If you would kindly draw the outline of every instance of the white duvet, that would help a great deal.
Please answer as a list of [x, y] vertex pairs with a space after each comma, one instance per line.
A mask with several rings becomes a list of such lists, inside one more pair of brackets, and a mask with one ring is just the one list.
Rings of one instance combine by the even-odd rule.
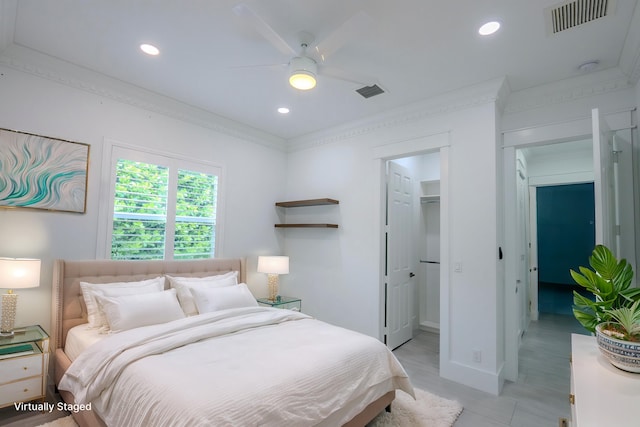
[[144, 327], [115, 334], [91, 346], [74, 361], [60, 382], [59, 388], [73, 393], [77, 403], [91, 403], [108, 426], [310, 426], [314, 425], [337, 426], [351, 419], [370, 403], [390, 390], [399, 388], [411, 394], [413, 390], [404, 370], [386, 346], [374, 338], [318, 321], [298, 312], [260, 307], [227, 310], [190, 317], [163, 324]]

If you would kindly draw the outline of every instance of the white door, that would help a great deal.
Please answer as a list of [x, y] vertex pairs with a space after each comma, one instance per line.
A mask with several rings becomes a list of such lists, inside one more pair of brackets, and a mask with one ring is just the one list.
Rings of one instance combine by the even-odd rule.
[[531, 320], [537, 321], [539, 319], [538, 304], [538, 271], [537, 267], [538, 261], [537, 234], [537, 190], [535, 186], [531, 186], [529, 189], [529, 280], [530, 288], [529, 295]]
[[399, 346], [412, 338], [412, 318], [413, 284], [415, 280], [413, 270], [415, 261], [413, 255], [413, 223], [412, 219], [413, 205], [413, 180], [408, 170], [394, 162], [390, 161], [388, 165], [387, 186], [387, 229], [386, 280], [387, 345], [392, 349]]
[[612, 133], [605, 122], [600, 116], [598, 109], [592, 109], [593, 145], [594, 179], [595, 221], [595, 236], [596, 244], [603, 244], [610, 248], [615, 255], [620, 255], [615, 221], [616, 217], [616, 209], [613, 191], [614, 180], [613, 173]]
[[518, 160], [517, 171], [517, 248], [518, 264], [516, 286], [515, 290], [518, 303], [517, 311], [519, 316], [518, 338], [520, 343], [523, 334], [527, 329], [530, 317], [529, 302], [529, 285], [528, 232], [527, 213], [528, 197], [528, 185], [526, 177], [526, 167]]

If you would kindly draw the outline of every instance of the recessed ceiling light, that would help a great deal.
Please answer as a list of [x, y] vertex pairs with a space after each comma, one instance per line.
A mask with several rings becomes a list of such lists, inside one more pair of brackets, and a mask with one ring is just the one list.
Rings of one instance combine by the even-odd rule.
[[289, 108], [285, 107], [280, 107], [276, 110], [281, 114], [288, 114], [290, 112]]
[[492, 34], [499, 30], [499, 29], [501, 25], [498, 21], [492, 21], [486, 23], [479, 28], [478, 33], [483, 36]]
[[140, 44], [140, 49], [145, 53], [152, 56], [156, 56], [160, 53], [159, 49], [155, 46], [150, 44]]
[[599, 64], [599, 60], [593, 60], [584, 63], [578, 66], [578, 70], [582, 72], [588, 72], [592, 71], [597, 68]]

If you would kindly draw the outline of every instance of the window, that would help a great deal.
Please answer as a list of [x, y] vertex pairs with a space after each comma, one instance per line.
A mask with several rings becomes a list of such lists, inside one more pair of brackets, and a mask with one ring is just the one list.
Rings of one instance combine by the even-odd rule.
[[111, 164], [111, 213], [108, 229], [108, 242], [111, 259], [132, 259], [139, 260], [162, 259], [186, 259], [211, 258], [215, 256], [216, 250], [218, 196], [220, 171], [217, 167], [199, 162], [159, 155], [113, 146]]

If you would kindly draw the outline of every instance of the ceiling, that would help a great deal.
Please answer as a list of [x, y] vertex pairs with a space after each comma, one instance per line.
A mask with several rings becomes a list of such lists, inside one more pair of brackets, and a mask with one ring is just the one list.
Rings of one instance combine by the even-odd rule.
[[[16, 16], [4, 17], [5, 54], [27, 50], [56, 59], [168, 97], [286, 140], [366, 118], [466, 86], [505, 77], [512, 92], [579, 75], [578, 65], [593, 60], [599, 61], [595, 71], [619, 67], [626, 45], [630, 45], [631, 24], [637, 0], [609, 0], [609, 15], [555, 34], [548, 34], [546, 9], [561, 3], [555, 0], [463, 0], [449, 1], [405, 0], [244, 0], [243, 5], [291, 46], [299, 46], [301, 30], [312, 34], [316, 42], [338, 34], [336, 49], [319, 64], [320, 70], [338, 69], [356, 77], [357, 83], [320, 75], [315, 89], [304, 92], [289, 87], [287, 66], [292, 54], [286, 54], [264, 38], [246, 13], [234, 13], [234, 7], [242, 0], [0, 0], [14, 6], [3, 9]], [[503, 27], [493, 35], [481, 37], [476, 30], [487, 20], [499, 20]], [[365, 100], [355, 89], [376, 83], [386, 92]], [[160, 55], [151, 58], [139, 50], [140, 43], [152, 43], [160, 49]], [[291, 111], [284, 116], [275, 110], [283, 105]]]

